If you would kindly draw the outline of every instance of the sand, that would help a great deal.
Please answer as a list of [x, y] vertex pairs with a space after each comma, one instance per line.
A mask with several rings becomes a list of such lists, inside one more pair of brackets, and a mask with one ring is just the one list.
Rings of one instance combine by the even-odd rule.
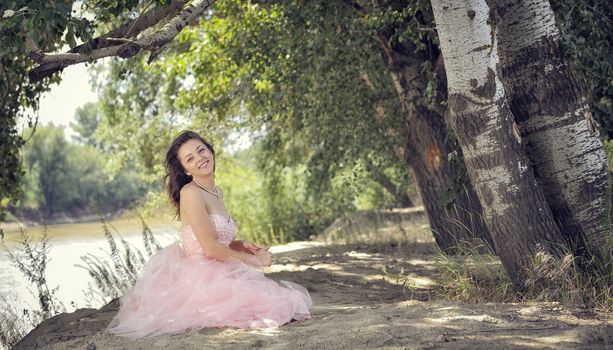
[[[82, 309], [70, 314], [62, 314], [43, 322], [17, 345], [15, 349], [43, 348], [48, 349], [281, 349], [561, 349], [602, 349], [613, 348], [613, 322], [585, 310], [565, 308], [554, 303], [485, 303], [475, 304], [444, 300], [437, 296], [437, 285], [441, 272], [434, 262], [435, 249], [431, 241], [417, 240], [411, 243], [399, 246], [395, 242], [372, 244], [346, 244], [317, 242], [297, 242], [274, 248], [275, 260], [267, 274], [273, 279], [294, 281], [308, 288], [313, 298], [312, 319], [289, 324], [273, 330], [206, 329], [191, 331], [180, 335], [155, 337], [132, 341], [102, 332], [117, 310], [117, 300], [99, 310]], [[404, 268], [404, 274], [411, 277], [415, 288], [411, 290], [402, 287], [402, 283], [382, 272], [385, 265], [390, 269]]]

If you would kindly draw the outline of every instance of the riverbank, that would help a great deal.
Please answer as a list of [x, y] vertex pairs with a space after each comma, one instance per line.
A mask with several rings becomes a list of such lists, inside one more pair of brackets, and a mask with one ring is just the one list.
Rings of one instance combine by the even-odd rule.
[[0, 224], [5, 225], [7, 230], [13, 230], [18, 229], [19, 225], [23, 227], [31, 227], [49, 225], [58, 225], [67, 224], [84, 223], [100, 221], [101, 218], [105, 220], [110, 220], [131, 215], [129, 209], [123, 209], [112, 211], [108, 211], [100, 213], [85, 212], [79, 213], [57, 213], [48, 215], [36, 209], [14, 209], [8, 211], [6, 222]]
[[[0, 223], [0, 227], [4, 230], [4, 242], [10, 246], [17, 244], [21, 239], [21, 230], [24, 230], [33, 241], [39, 241], [45, 228], [50, 239], [56, 240], [79, 239], [87, 239], [93, 237], [103, 237], [103, 230], [102, 219], [106, 223], [111, 230], [113, 234], [118, 233], [122, 235], [129, 235], [142, 232], [143, 224], [140, 218], [131, 212], [122, 211], [114, 214], [108, 214], [104, 216], [94, 215], [89, 215], [78, 217], [70, 217], [58, 218], [50, 222], [43, 223], [31, 221], [7, 222]], [[162, 213], [155, 216], [145, 218], [146, 224], [150, 227], [177, 229], [180, 224], [169, 216]]]
[[[451, 300], [444, 290], [446, 267], [440, 263], [440, 256], [423, 215], [408, 209], [394, 214], [374, 215], [374, 220], [367, 219], [368, 215], [353, 215], [338, 221], [319, 238], [306, 242], [295, 242], [270, 248], [274, 255], [273, 265], [265, 271], [271, 279], [295, 281], [308, 289], [314, 301], [311, 319], [270, 330], [207, 329], [195, 330], [177, 335], [131, 340], [106, 334], [104, 330], [118, 310], [117, 299], [100, 309], [83, 309], [59, 315], [43, 322], [20, 342], [14, 349], [84, 349], [164, 349], [171, 348], [244, 349], [263, 348], [274, 349], [493, 349], [607, 349], [613, 342], [613, 320], [610, 315], [598, 315], [588, 310], [547, 302], [493, 302], [473, 303]], [[469, 257], [454, 257], [458, 264], [466, 264]]]
[[[414, 241], [400, 248], [392, 244], [367, 245], [361, 244], [336, 244], [321, 242], [295, 242], [287, 245], [274, 247], [275, 261], [268, 271], [268, 276], [277, 280], [291, 280], [306, 286], [314, 299], [311, 319], [270, 330], [203, 329], [172, 336], [162, 336], [134, 341], [107, 334], [103, 331], [117, 311], [118, 303], [114, 301], [100, 310], [82, 309], [70, 314], [63, 314], [43, 322], [17, 345], [14, 349], [31, 349], [43, 347], [47, 349], [154, 349], [177, 348], [243, 349], [263, 348], [272, 349], [471, 349], [606, 349], [609, 344], [613, 344], [613, 320], [600, 319], [594, 314], [578, 309], [569, 309], [554, 303], [484, 303], [474, 304], [440, 299], [437, 292], [442, 272], [433, 259], [436, 249], [431, 241]], [[384, 269], [402, 270], [416, 284], [409, 288], [388, 273]]]

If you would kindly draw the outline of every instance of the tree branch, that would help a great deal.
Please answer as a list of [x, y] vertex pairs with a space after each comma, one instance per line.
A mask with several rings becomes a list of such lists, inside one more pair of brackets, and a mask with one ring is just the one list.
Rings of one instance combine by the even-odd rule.
[[137, 18], [135, 19], [130, 27], [127, 31], [124, 37], [130, 37], [132, 30], [135, 26], [140, 20], [147, 12], [147, 11], [153, 2], [153, 0], [149, 0], [149, 1], [144, 8]]
[[149, 28], [158, 23], [167, 17], [176, 15], [184, 6], [189, 0], [175, 0], [168, 6], [160, 7], [156, 7], [143, 13], [135, 19], [130, 21], [115, 29], [86, 43], [77, 46], [70, 50], [70, 52], [77, 53], [82, 53], [87, 50], [93, 50], [113, 45], [114, 45], [106, 39], [111, 38], [127, 38], [134, 37], [141, 33], [145, 29]]
[[[119, 28], [89, 42], [74, 48], [70, 52], [56, 54], [38, 53], [30, 53], [30, 57], [41, 65], [29, 72], [30, 82], [36, 82], [68, 66], [84, 62], [90, 62], [104, 57], [117, 56], [124, 58], [129, 58], [146, 49], [151, 52], [149, 63], [160, 53], [163, 46], [174, 39], [185, 26], [197, 18], [209, 7], [213, 4], [216, 0], [194, 0], [183, 8], [160, 29], [154, 33], [133, 39], [122, 38], [129, 31], [131, 36], [139, 33], [157, 23], [175, 10], [171, 8], [153, 9], [143, 15], [138, 23], [132, 21], [123, 25]], [[94, 49], [87, 53], [83, 52], [86, 47]], [[173, 2], [173, 6], [178, 3], [184, 4], [188, 1]]]

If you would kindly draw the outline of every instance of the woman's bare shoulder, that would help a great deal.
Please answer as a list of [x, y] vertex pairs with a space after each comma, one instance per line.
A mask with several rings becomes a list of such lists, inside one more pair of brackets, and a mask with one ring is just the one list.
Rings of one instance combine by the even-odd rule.
[[199, 195], [200, 191], [200, 190], [196, 185], [192, 183], [188, 183], [181, 188], [180, 193], [180, 199], [194, 198], [195, 196]]

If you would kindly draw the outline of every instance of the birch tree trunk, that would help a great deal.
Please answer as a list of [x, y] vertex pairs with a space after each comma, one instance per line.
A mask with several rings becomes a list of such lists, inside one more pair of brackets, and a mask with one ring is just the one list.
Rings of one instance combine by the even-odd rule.
[[499, 52], [504, 86], [509, 92], [509, 102], [528, 154], [556, 221], [570, 242], [575, 254], [590, 259], [595, 257], [599, 267], [604, 267], [610, 262], [611, 248], [610, 214], [605, 200], [607, 187], [607, 167], [605, 154], [596, 128], [592, 120], [585, 89], [564, 57], [561, 48], [561, 36], [548, 0], [519, 1], [515, 0], [488, 0], [496, 14], [495, 19], [498, 28]]
[[530, 258], [539, 252], [549, 253], [555, 258], [561, 257], [560, 244], [564, 244], [564, 238], [554, 220], [542, 190], [537, 183], [524, 149], [514, 132], [513, 116], [506, 101], [505, 91], [499, 78], [495, 28], [488, 23], [489, 9], [484, 0], [431, 0], [446, 69], [449, 94], [450, 122], [463, 151], [468, 172], [483, 207], [485, 222], [493, 239], [496, 250], [504, 266], [517, 287], [523, 287], [525, 278], [525, 268], [529, 266]]
[[495, 248], [482, 219], [482, 209], [476, 194], [469, 183], [464, 191], [459, 193], [451, 205], [445, 205], [448, 192], [453, 186], [458, 174], [449, 161], [448, 155], [451, 151], [446, 143], [446, 128], [443, 116], [429, 109], [423, 103], [427, 81], [421, 70], [421, 65], [424, 61], [425, 57], [417, 57], [415, 47], [390, 47], [387, 37], [382, 34], [377, 38], [388, 71], [394, 83], [405, 119], [408, 137], [402, 155], [410, 168], [425, 209], [437, 246], [447, 253], [455, 254], [458, 246], [466, 243], [486, 245], [493, 252]]

